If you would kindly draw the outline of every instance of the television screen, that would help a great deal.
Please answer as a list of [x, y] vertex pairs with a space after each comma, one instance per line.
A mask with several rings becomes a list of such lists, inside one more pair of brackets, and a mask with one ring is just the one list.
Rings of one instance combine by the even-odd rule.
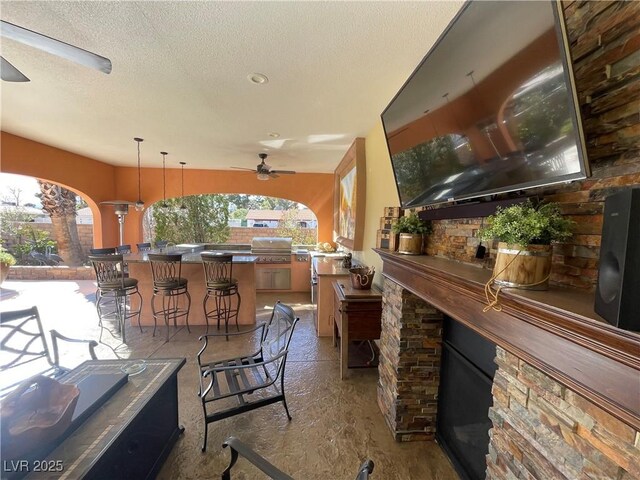
[[571, 68], [567, 62], [568, 54], [562, 17], [557, 2], [494, 1], [471, 1], [466, 4], [382, 114], [385, 133], [401, 204], [405, 208], [483, 196], [585, 178], [588, 172]]

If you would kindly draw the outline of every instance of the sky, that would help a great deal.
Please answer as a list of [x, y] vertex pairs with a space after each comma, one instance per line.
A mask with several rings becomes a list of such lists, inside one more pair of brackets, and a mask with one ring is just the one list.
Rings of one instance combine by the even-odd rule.
[[36, 180], [34, 177], [3, 173], [0, 173], [0, 200], [14, 202], [14, 197], [11, 192], [11, 189], [21, 190], [20, 198], [20, 202], [23, 206], [26, 203], [33, 203], [37, 206], [41, 206], [41, 201], [34, 195], [40, 191]]

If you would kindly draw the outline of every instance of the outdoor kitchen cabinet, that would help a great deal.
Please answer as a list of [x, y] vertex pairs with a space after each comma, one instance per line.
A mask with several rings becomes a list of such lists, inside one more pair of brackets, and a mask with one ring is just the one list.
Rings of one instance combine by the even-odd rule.
[[342, 257], [330, 257], [314, 257], [312, 261], [313, 265], [312, 279], [314, 275], [317, 282], [317, 287], [314, 291], [313, 303], [316, 305], [314, 318], [318, 337], [333, 337], [334, 313], [334, 300], [333, 281], [338, 280], [349, 281], [349, 270], [342, 267]]

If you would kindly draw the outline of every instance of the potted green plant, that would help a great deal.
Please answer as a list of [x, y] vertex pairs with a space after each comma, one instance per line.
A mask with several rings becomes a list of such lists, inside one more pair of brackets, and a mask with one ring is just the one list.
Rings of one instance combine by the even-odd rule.
[[543, 290], [547, 288], [551, 265], [552, 242], [566, 240], [572, 236], [571, 229], [573, 222], [561, 215], [558, 204], [550, 203], [535, 205], [529, 201], [506, 208], [498, 208], [496, 214], [488, 217], [486, 226], [480, 229], [479, 238], [486, 240], [495, 239], [499, 241], [493, 276], [496, 285], [528, 289]]
[[11, 266], [15, 265], [16, 259], [7, 251], [0, 244], [0, 284], [2, 284], [7, 277]]
[[397, 223], [392, 226], [392, 231], [399, 235], [398, 252], [402, 254], [418, 255], [422, 254], [423, 246], [423, 235], [431, 233], [431, 227], [430, 223], [421, 220], [415, 212], [398, 219]]

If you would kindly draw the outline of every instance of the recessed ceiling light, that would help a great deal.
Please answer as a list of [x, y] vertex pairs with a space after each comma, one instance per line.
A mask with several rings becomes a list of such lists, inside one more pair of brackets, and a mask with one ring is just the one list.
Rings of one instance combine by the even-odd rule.
[[267, 76], [263, 74], [259, 73], [252, 73], [247, 76], [248, 80], [251, 82], [255, 84], [265, 84], [269, 82], [269, 80]]
[[268, 135], [273, 138], [279, 138], [280, 136], [280, 134], [276, 132], [269, 132]]

